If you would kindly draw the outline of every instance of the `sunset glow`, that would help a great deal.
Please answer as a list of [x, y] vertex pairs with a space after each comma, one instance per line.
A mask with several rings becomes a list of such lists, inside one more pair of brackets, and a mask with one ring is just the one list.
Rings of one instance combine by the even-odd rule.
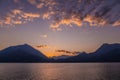
[[63, 55], [78, 55], [75, 53], [80, 52], [92, 52], [94, 51], [100, 46], [104, 43], [120, 43], [120, 5], [117, 1], [119, 0], [105, 0], [107, 1], [99, 0], [1, 0], [0, 3], [0, 50], [1, 50], [7, 47], [15, 45], [24, 44], [26, 43], [29, 44], [38, 50], [42, 52], [47, 56], [49, 57]]

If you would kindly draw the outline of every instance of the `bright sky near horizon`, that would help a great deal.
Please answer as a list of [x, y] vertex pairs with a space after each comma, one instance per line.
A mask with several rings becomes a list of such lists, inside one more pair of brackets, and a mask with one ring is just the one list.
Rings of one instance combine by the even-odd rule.
[[41, 51], [46, 55], [48, 56], [67, 55], [72, 55], [77, 53], [75, 52], [84, 52], [82, 51], [90, 52], [94, 51], [100, 46], [104, 43], [120, 43], [120, 1], [118, 0], [67, 0], [0, 0], [0, 48], [1, 50], [9, 46], [22, 44], [26, 43], [29, 44], [37, 49]]

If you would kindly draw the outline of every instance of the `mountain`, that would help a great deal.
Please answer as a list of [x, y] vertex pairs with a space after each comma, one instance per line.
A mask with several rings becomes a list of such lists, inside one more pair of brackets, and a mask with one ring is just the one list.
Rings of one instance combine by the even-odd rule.
[[75, 56], [65, 59], [60, 59], [56, 61], [61, 62], [120, 62], [120, 44], [116, 44], [118, 43], [114, 44], [104, 44], [94, 52], [92, 53], [85, 53], [85, 52], [78, 54], [80, 55]]
[[44, 62], [48, 61], [48, 58], [40, 52], [39, 51], [35, 49], [31, 46], [27, 44], [23, 44], [25, 45], [12, 46], [5, 49], [0, 52], [0, 62]]
[[115, 49], [120, 49], [120, 44], [117, 43], [113, 44], [108, 44], [107, 43], [103, 44], [99, 49], [98, 47], [98, 51], [97, 49], [94, 53], [98, 55], [101, 54], [99, 55], [106, 53]]
[[69, 58], [72, 56], [66, 55], [62, 55], [60, 56], [55, 56], [51, 58], [55, 60], [56, 60]]
[[42, 53], [35, 49], [31, 46], [27, 44], [22, 45], [14, 46], [9, 47], [1, 51], [0, 52], [0, 62], [20, 62], [24, 63], [25, 62], [120, 62], [120, 44], [116, 44], [118, 43], [114, 44], [104, 44], [94, 52], [90, 53], [83, 52], [78, 54], [79, 55], [73, 56], [68, 56], [64, 55], [56, 57], [54, 57], [50, 59], [49, 59], [44, 55]]
[[104, 44], [97, 50], [93, 53], [94, 57], [95, 60], [96, 58], [96, 61], [105, 62], [103, 61], [110, 62], [120, 62], [120, 44], [116, 43], [117, 44]]

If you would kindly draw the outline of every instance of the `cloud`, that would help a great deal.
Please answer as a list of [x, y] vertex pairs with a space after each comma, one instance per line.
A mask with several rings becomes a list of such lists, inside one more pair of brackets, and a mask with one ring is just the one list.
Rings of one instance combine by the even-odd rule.
[[49, 46], [45, 45], [40, 45], [35, 47], [39, 48], [47, 48]]
[[19, 3], [19, 0], [14, 0], [14, 3]]
[[41, 9], [44, 5], [43, 3], [39, 3], [41, 4], [37, 4], [36, 7]]
[[41, 15], [37, 13], [25, 12], [21, 10], [17, 9], [13, 10], [12, 9], [12, 14], [10, 15], [12, 15], [18, 18], [18, 19], [29, 20], [30, 21], [34, 19], [35, 18], [39, 18], [40, 16]]
[[46, 34], [41, 35], [42, 38], [47, 38], [49, 36]]
[[61, 50], [56, 50], [56, 52], [69, 54], [75, 54], [73, 55], [80, 53], [77, 51], [73, 51]]
[[112, 25], [115, 26], [119, 26], [120, 24], [120, 20], [118, 21], [117, 21]]
[[28, 0], [29, 3], [33, 5], [37, 4], [36, 0]]
[[[15, 8], [17, 9], [13, 9], [10, 11], [8, 11], [6, 17], [5, 15], [3, 20], [3, 18], [0, 18], [0, 24], [8, 24], [6, 25], [13, 24], [20, 24], [27, 23], [27, 21], [33, 21], [33, 19], [38, 18], [46, 19], [51, 20], [53, 20], [50, 25], [50, 26], [52, 29], [56, 29], [60, 30], [60, 26], [62, 25], [73, 26], [71, 25], [76, 25], [80, 27], [84, 26], [84, 24], [86, 24], [90, 26], [104, 26], [109, 25], [116, 26], [120, 26], [120, 0], [30, 0], [22, 1], [14, 0], [15, 3], [20, 3], [20, 5]], [[26, 6], [30, 5], [35, 8], [33, 12], [32, 8], [31, 10], [29, 9], [31, 8]], [[26, 12], [26, 10], [30, 10], [29, 12]], [[19, 9], [22, 7], [22, 10]], [[35, 11], [36, 10], [38, 11]], [[12, 16], [9, 16], [10, 15]]]
[[3, 25], [14, 25], [27, 23], [29, 21], [33, 21], [33, 19], [41, 17], [39, 16], [41, 15], [37, 13], [25, 12], [19, 9], [15, 9], [10, 12], [11, 13], [5, 14], [7, 15], [3, 18], [5, 19], [2, 19], [0, 24]]
[[[119, 26], [120, 14], [119, 15], [120, 11], [120, 1], [118, 0], [67, 0], [69, 1], [63, 0], [41, 0], [46, 4], [44, 5], [48, 7], [48, 11], [50, 15], [53, 19], [55, 21], [51, 24], [51, 28], [57, 29], [58, 28], [62, 25], [66, 25], [70, 26], [74, 24], [81, 27], [82, 25], [83, 27], [83, 23], [86, 23], [90, 25], [91, 26], [101, 26], [112, 25], [117, 26], [115, 25]], [[50, 12], [52, 12], [55, 14], [50, 14]], [[55, 4], [52, 4], [53, 3]]]

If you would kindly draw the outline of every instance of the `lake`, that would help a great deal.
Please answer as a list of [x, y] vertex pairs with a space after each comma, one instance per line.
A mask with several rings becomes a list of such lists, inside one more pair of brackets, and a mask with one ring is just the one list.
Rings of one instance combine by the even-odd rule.
[[1, 63], [0, 66], [0, 80], [120, 80], [120, 63]]

